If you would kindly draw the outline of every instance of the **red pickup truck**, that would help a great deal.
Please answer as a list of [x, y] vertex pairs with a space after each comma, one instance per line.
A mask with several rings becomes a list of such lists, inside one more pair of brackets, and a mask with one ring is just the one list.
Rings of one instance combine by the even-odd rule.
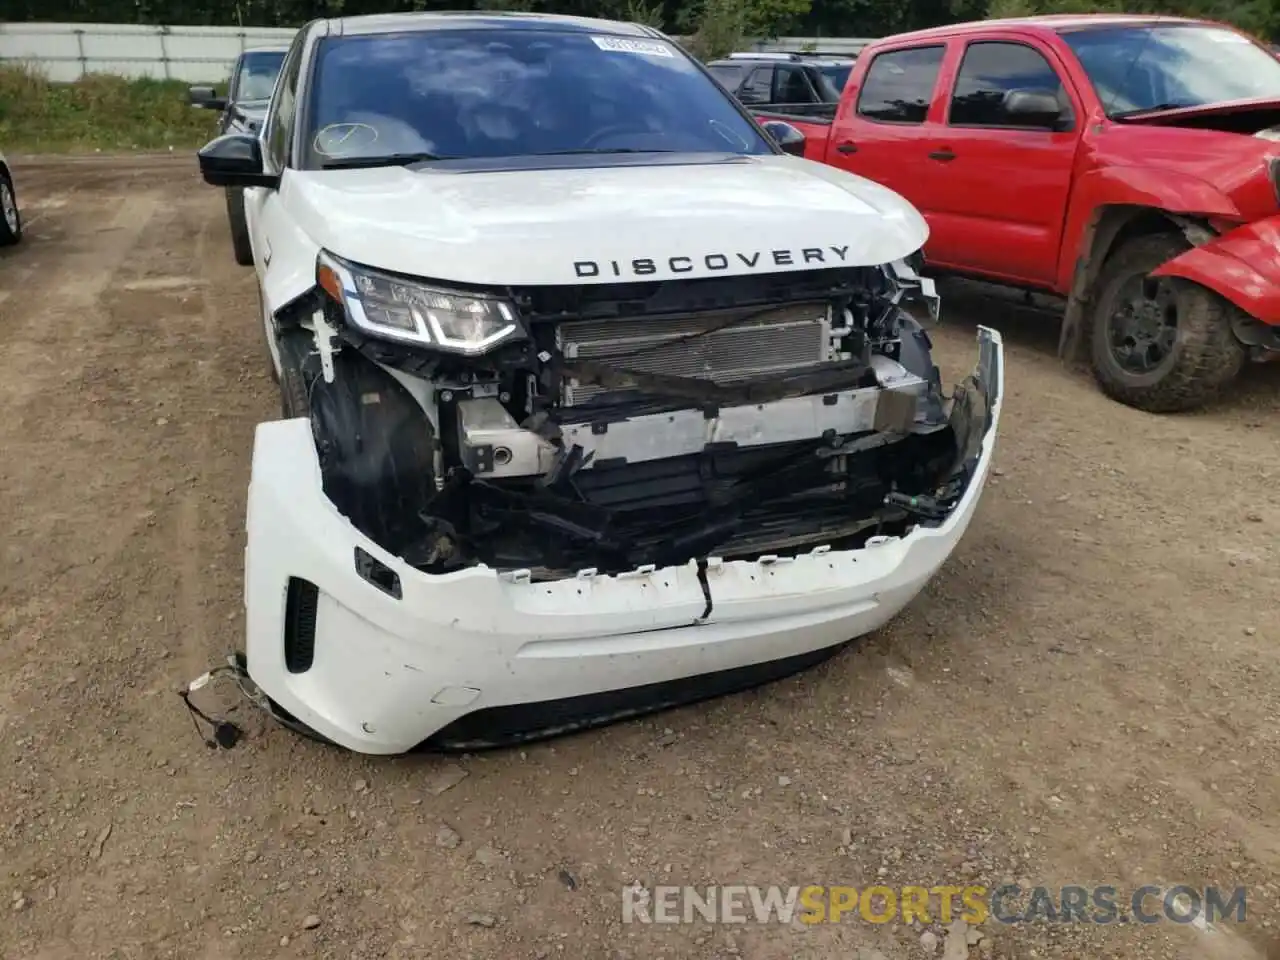
[[1118, 401], [1150, 411], [1184, 410], [1203, 404], [1236, 377], [1247, 360], [1280, 359], [1280, 63], [1268, 48], [1228, 26], [1178, 18], [1110, 15], [1064, 15], [960, 24], [885, 38], [864, 49], [830, 117], [759, 112], [760, 120], [785, 121], [805, 136], [804, 156], [880, 182], [912, 201], [931, 226], [924, 256], [932, 268], [1063, 295], [1068, 300], [1059, 351], [1070, 359], [1088, 358], [1101, 388]]

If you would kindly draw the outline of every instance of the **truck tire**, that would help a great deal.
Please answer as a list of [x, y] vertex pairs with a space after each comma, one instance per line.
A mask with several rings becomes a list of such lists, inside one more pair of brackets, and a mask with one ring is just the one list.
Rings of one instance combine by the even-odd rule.
[[237, 264], [243, 266], [252, 266], [254, 262], [252, 248], [248, 232], [244, 209], [243, 188], [226, 188], [226, 205], [235, 259]]
[[22, 222], [12, 178], [4, 168], [0, 167], [0, 247], [14, 245], [20, 242], [22, 235]]
[[1090, 318], [1090, 354], [1094, 377], [1105, 394], [1128, 406], [1154, 413], [1180, 412], [1203, 406], [1236, 378], [1243, 366], [1246, 352], [1232, 331], [1231, 314], [1236, 308], [1212, 291], [1180, 278], [1150, 278], [1149, 272], [1190, 248], [1183, 236], [1169, 233], [1138, 236], [1124, 243], [1107, 258], [1096, 281]]
[[308, 417], [317, 446], [325, 494], [356, 529], [391, 553], [398, 553], [421, 540], [426, 532], [423, 511], [435, 495], [435, 433], [424, 411], [403, 386], [388, 373], [350, 347], [334, 355], [334, 382], [325, 382], [311, 332], [299, 329], [283, 333], [279, 340], [282, 364], [280, 382], [283, 417]]

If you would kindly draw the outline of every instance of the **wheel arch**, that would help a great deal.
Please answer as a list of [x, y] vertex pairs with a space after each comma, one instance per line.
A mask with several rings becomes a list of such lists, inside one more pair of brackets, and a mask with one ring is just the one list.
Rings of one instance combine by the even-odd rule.
[[1082, 252], [1077, 260], [1061, 328], [1058, 350], [1060, 358], [1068, 362], [1082, 361], [1087, 355], [1090, 332], [1087, 328], [1088, 308], [1099, 273], [1111, 252], [1134, 237], [1162, 233], [1180, 233], [1191, 246], [1197, 246], [1217, 236], [1211, 215], [1178, 213], [1160, 207], [1134, 204], [1104, 204], [1096, 208], [1085, 228], [1081, 245]]

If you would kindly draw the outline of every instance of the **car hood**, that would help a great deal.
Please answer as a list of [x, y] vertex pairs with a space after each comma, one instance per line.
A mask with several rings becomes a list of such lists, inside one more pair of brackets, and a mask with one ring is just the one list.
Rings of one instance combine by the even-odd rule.
[[[1116, 118], [1118, 123], [1157, 126], [1185, 126], [1204, 129], [1219, 129], [1225, 132], [1250, 132], [1274, 125], [1280, 113], [1280, 98], [1258, 98], [1203, 105], [1155, 110], [1133, 116]], [[1257, 118], [1257, 123], [1249, 124], [1252, 118]]]
[[583, 284], [724, 276], [887, 263], [922, 248], [929, 232], [921, 215], [899, 195], [867, 180], [821, 165], [784, 155], [715, 162], [662, 160], [646, 164], [630, 157], [601, 165], [599, 158], [556, 158], [570, 164], [552, 169], [448, 170], [438, 164], [353, 170], [287, 171], [280, 196], [293, 218], [315, 244], [348, 260], [390, 271], [440, 280], [483, 285]]

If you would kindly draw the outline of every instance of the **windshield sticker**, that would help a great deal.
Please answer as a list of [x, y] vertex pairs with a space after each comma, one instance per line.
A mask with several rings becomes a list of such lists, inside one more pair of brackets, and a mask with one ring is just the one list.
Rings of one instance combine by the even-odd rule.
[[607, 36], [593, 36], [591, 40], [602, 50], [616, 52], [624, 52], [650, 56], [673, 58], [675, 54], [669, 46], [659, 41], [630, 39]]

